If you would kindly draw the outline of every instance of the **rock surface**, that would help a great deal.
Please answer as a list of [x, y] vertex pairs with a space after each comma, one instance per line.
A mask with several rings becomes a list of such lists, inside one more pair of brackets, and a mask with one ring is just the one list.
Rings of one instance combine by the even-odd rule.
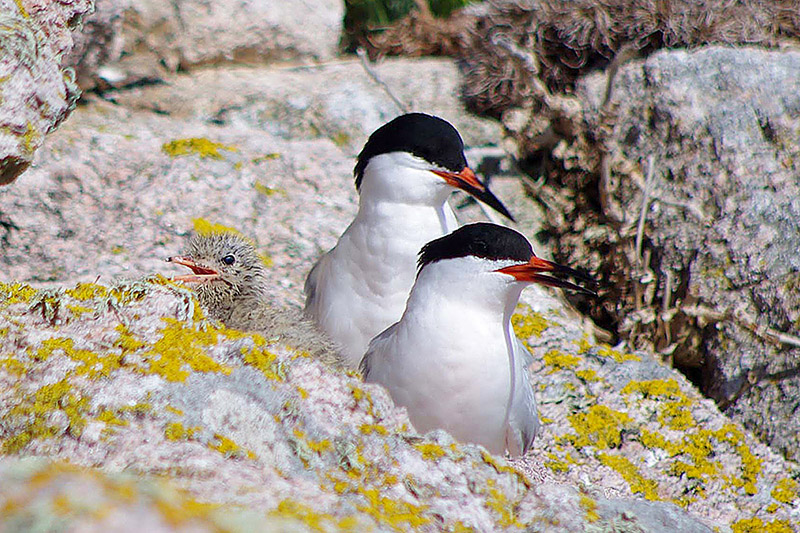
[[66, 0], [55, 3], [33, 0], [0, 0], [0, 186], [9, 184], [30, 166], [35, 152], [42, 144], [46, 135], [57, 127], [72, 111], [80, 93], [74, 78], [74, 72], [64, 66], [62, 57], [72, 49], [72, 31], [79, 25], [82, 18], [93, 10], [93, 0]]
[[[791, 531], [800, 520], [798, 465], [782, 458], [722, 414], [683, 377], [650, 354], [597, 343], [578, 316], [549, 290], [527, 289], [514, 326], [536, 356], [531, 372], [545, 425], [529, 456], [509, 463], [474, 446], [460, 445], [441, 432], [418, 436], [382, 390], [328, 367], [276, 341], [223, 328], [206, 320], [187, 290], [152, 274], [184, 273], [162, 259], [181, 251], [189, 232], [231, 226], [256, 239], [274, 264], [268, 274], [275, 305], [300, 306], [302, 281], [314, 258], [331, 246], [354, 214], [353, 158], [370, 131], [399, 112], [396, 102], [354, 60], [312, 67], [219, 67], [166, 75], [167, 84], [114, 93], [115, 103], [90, 99], [50, 138], [27, 176], [0, 196], [0, 265], [0, 495], [4, 526], [28, 529], [58, 521], [76, 529], [122, 528], [133, 517], [157, 530], [364, 530], [447, 529], [575, 531], [598, 529], [637, 531]], [[458, 101], [457, 67], [447, 60], [399, 60], [374, 68], [402, 104], [451, 119], [474, 150], [467, 153], [473, 167], [497, 159], [500, 124], [467, 115]], [[518, 177], [500, 174], [491, 185], [519, 219], [519, 229], [529, 237], [539, 233], [548, 214], [524, 194]], [[463, 221], [483, 218], [481, 210], [468, 202], [458, 210]], [[585, 267], [587, 258], [570, 262]]]
[[[800, 166], [800, 84], [794, 74], [800, 67], [800, 51], [712, 48], [694, 51], [661, 52], [623, 67], [615, 79], [610, 104], [601, 108], [606, 79], [599, 75], [584, 79], [577, 94], [586, 107], [585, 116], [589, 131], [601, 132], [609, 172], [593, 184], [602, 199], [600, 218], [560, 242], [575, 257], [593, 256], [596, 264], [604, 263], [607, 278], [612, 282], [619, 331], [637, 343], [649, 340], [681, 366], [698, 368], [700, 386], [730, 414], [792, 460], [800, 458], [798, 411], [800, 407], [800, 224]], [[597, 255], [601, 240], [612, 243], [602, 258]], [[632, 271], [633, 283], [618, 274]], [[564, 150], [566, 160], [576, 152]], [[636, 244], [641, 221], [638, 256]]]

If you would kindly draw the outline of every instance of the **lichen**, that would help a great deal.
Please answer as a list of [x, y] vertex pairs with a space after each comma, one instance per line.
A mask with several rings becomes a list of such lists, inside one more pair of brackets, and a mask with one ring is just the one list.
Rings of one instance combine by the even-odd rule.
[[192, 219], [194, 232], [202, 236], [224, 233], [232, 233], [238, 235], [242, 235], [240, 231], [235, 228], [217, 223], [213, 223], [203, 218], [197, 218]]
[[224, 159], [219, 150], [224, 150], [232, 152], [239, 152], [238, 147], [231, 145], [227, 145], [211, 141], [205, 138], [188, 138], [175, 140], [162, 144], [162, 151], [171, 157], [175, 157], [193, 154], [199, 155], [202, 159], [209, 158], [219, 160]]
[[629, 485], [631, 492], [635, 494], [641, 494], [646, 500], [658, 500], [658, 485], [656, 481], [645, 478], [628, 458], [618, 455], [599, 453], [597, 457], [600, 462], [618, 472]]
[[733, 533], [793, 533], [793, 529], [791, 525], [788, 521], [780, 520], [775, 520], [765, 523], [761, 518], [756, 517], [739, 520], [731, 524], [731, 529]]
[[503, 528], [511, 527], [524, 528], [525, 526], [517, 519], [515, 505], [505, 494], [495, 488], [496, 484], [494, 480], [488, 479], [486, 482], [487, 489], [486, 490], [487, 497], [484, 504], [487, 507], [495, 511], [499, 518], [497, 525]]
[[616, 363], [623, 363], [627, 361], [641, 361], [641, 357], [634, 354], [622, 352], [613, 348], [606, 344], [600, 344], [597, 349], [597, 354], [601, 356], [613, 358]]
[[528, 304], [521, 304], [516, 308], [516, 313], [512, 316], [511, 321], [515, 334], [524, 341], [532, 337], [540, 337], [543, 332], [553, 323], [543, 317], [542, 313], [534, 312]]
[[543, 359], [546, 365], [551, 366], [550, 374], [562, 370], [574, 369], [580, 364], [581, 358], [569, 354], [565, 354], [558, 350], [552, 349], [544, 354]]
[[790, 478], [784, 478], [778, 481], [778, 482], [771, 492], [771, 496], [776, 500], [782, 503], [791, 504], [798, 498], [799, 488], [798, 482]]
[[580, 497], [580, 502], [581, 506], [585, 509], [586, 513], [586, 520], [590, 523], [596, 522], [600, 517], [597, 511], [597, 501], [583, 494]]
[[18, 428], [5, 439], [0, 440], [0, 449], [4, 453], [16, 453], [26, 446], [32, 439], [48, 439], [62, 434], [63, 429], [51, 423], [51, 414], [60, 411], [65, 415], [68, 422], [66, 431], [74, 437], [79, 437], [86, 423], [86, 417], [89, 407], [88, 398], [73, 390], [72, 386], [65, 378], [55, 383], [42, 386], [33, 393], [20, 399], [19, 403], [8, 411], [7, 419], [12, 420], [23, 421], [22, 426]]
[[304, 524], [310, 531], [326, 532], [332, 529], [340, 531], [353, 531], [359, 523], [355, 517], [347, 517], [339, 519], [329, 514], [320, 512], [304, 504], [289, 499], [285, 499], [280, 502], [275, 510], [269, 513], [272, 516], [296, 520]]
[[593, 405], [585, 412], [569, 415], [568, 420], [577, 434], [567, 435], [563, 437], [576, 447], [581, 448], [588, 446], [593, 446], [599, 449], [618, 447], [622, 440], [622, 430], [634, 422], [629, 415], [623, 412], [616, 411], [604, 405]]
[[219, 330], [212, 328], [201, 329], [189, 326], [182, 322], [169, 317], [164, 317], [160, 319], [168, 325], [160, 331], [161, 336], [142, 357], [146, 367], [142, 372], [156, 374], [167, 380], [179, 382], [184, 381], [190, 374], [186, 367], [197, 372], [214, 372], [229, 374], [233, 369], [216, 362], [205, 353], [204, 347], [217, 344]]

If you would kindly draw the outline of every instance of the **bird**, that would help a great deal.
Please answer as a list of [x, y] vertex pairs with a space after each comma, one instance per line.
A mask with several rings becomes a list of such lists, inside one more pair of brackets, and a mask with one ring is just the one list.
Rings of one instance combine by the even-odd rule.
[[463, 142], [457, 130], [445, 119], [422, 113], [410, 113], [399, 116], [374, 131], [357, 157], [354, 173], [359, 202], [357, 213], [334, 247], [318, 260], [308, 274], [304, 288], [306, 297], [305, 312], [337, 345], [350, 368], [356, 369], [370, 340], [401, 317], [416, 272], [416, 255], [424, 244], [457, 228], [458, 222], [446, 199], [456, 189], [461, 189], [513, 221], [513, 217], [502, 203], [476, 176], [467, 164]]
[[533, 357], [513, 333], [511, 318], [523, 289], [534, 282], [595, 295], [594, 291], [561, 278], [570, 276], [588, 283], [593, 282], [588, 275], [536, 256], [529, 241], [516, 230], [490, 223], [468, 224], [426, 244], [419, 253], [418, 274], [401, 318], [371, 341], [360, 365], [364, 381], [386, 387], [395, 404], [405, 407], [414, 428], [423, 433], [436, 429], [446, 430], [458, 441], [483, 445], [490, 453], [518, 456], [528, 452], [539, 430], [539, 421], [533, 388], [525, 372]]
[[307, 352], [314, 357], [335, 366], [342, 366], [340, 357], [333, 343], [298, 311], [277, 308], [269, 303], [264, 260], [259, 255], [252, 241], [240, 234], [229, 231], [200, 234], [196, 233], [190, 238], [183, 255], [170, 257], [166, 261], [188, 267], [192, 270], [191, 274], [176, 276], [172, 280], [191, 284], [200, 303], [205, 309], [209, 317], [220, 321], [227, 327], [261, 334], [267, 338], [281, 340], [298, 350]]

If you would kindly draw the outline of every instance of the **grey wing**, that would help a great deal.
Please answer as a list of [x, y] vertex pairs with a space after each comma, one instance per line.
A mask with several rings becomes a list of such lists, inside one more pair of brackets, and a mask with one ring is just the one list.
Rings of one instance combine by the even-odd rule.
[[522, 358], [522, 365], [523, 369], [527, 369], [533, 362], [533, 357], [525, 344], [515, 335], [514, 337], [516, 345], [515, 350], [515, 354], [519, 354]]
[[305, 313], [309, 314], [312, 307], [317, 297], [317, 291], [318, 281], [322, 271], [324, 268], [322, 266], [327, 256], [327, 253], [317, 261], [307, 275], [304, 285], [304, 292], [306, 297], [305, 306]]
[[515, 345], [516, 379], [514, 396], [509, 414], [509, 429], [511, 434], [507, 436], [507, 443], [513, 445], [514, 451], [509, 446], [509, 451], [523, 455], [530, 449], [539, 431], [540, 423], [533, 389], [527, 369], [533, 360], [531, 353], [519, 339], [515, 337], [516, 341]]
[[376, 366], [380, 364], [379, 358], [383, 356], [383, 349], [393, 335], [398, 323], [395, 323], [387, 328], [372, 339], [369, 344], [365, 354], [362, 358], [359, 365], [359, 369], [365, 382], [374, 381], [370, 379], [370, 375], [374, 370]]

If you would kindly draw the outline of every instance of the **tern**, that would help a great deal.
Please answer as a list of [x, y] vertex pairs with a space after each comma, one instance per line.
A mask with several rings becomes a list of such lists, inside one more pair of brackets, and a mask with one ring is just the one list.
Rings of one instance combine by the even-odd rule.
[[594, 294], [594, 292], [556, 276], [570, 276], [587, 282], [592, 279], [573, 269], [537, 257], [527, 239], [515, 230], [489, 223], [478, 223], [464, 226], [425, 245], [420, 252], [418, 274], [401, 319], [372, 340], [360, 366], [365, 381], [384, 385], [397, 405], [405, 407], [413, 425], [420, 433], [443, 428], [459, 441], [480, 444], [494, 454], [523, 455], [529, 450], [540, 428], [534, 394], [526, 370], [533, 356], [512, 331], [511, 318], [524, 287], [536, 283]]
[[321, 257], [308, 274], [305, 285], [306, 302], [305, 312], [338, 347], [350, 368], [356, 368], [372, 338], [400, 318], [416, 274], [416, 255], [425, 243], [450, 232], [459, 226], [447, 199], [455, 188], [463, 190], [508, 218], [513, 218], [503, 204], [476, 176], [467, 164], [463, 142], [456, 129], [444, 119], [421, 113], [411, 113], [397, 117], [372, 133], [358, 156], [354, 171], [356, 188], [359, 194], [359, 207], [354, 219], [333, 248]]
[[340, 357], [330, 340], [299, 312], [275, 307], [269, 302], [264, 260], [259, 256], [252, 241], [232, 231], [207, 234], [196, 234], [190, 239], [183, 256], [168, 257], [167, 261], [189, 267], [193, 273], [174, 277], [175, 281], [191, 284], [200, 303], [212, 319], [220, 320], [226, 327], [258, 333], [272, 340], [280, 340], [325, 362], [337, 366], [343, 366]]

